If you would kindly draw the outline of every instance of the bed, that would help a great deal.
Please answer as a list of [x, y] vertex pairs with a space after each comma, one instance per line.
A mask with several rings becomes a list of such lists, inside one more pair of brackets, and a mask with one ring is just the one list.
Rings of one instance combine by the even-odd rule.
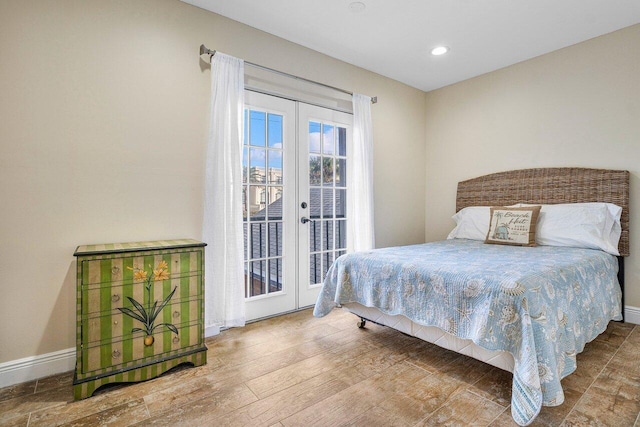
[[[576, 370], [576, 354], [582, 351], [585, 345], [605, 330], [610, 320], [622, 320], [623, 298], [624, 257], [629, 255], [629, 171], [577, 168], [538, 168], [496, 173], [458, 183], [456, 210], [458, 215], [498, 206], [514, 206], [514, 212], [535, 212], [532, 223], [540, 225], [544, 219], [547, 232], [555, 209], [567, 207], [570, 213], [587, 202], [589, 207], [597, 202], [618, 208], [616, 247], [574, 247], [553, 241], [535, 246], [518, 246], [487, 244], [464, 233], [441, 242], [375, 250], [345, 255], [337, 259], [328, 272], [314, 310], [314, 315], [321, 317], [340, 305], [361, 318], [360, 327], [370, 320], [485, 362], [513, 373], [511, 410], [513, 418], [519, 425], [530, 425], [543, 406], [557, 406], [565, 401], [560, 380]], [[491, 218], [500, 211], [489, 210]], [[502, 237], [494, 228], [493, 236]]]

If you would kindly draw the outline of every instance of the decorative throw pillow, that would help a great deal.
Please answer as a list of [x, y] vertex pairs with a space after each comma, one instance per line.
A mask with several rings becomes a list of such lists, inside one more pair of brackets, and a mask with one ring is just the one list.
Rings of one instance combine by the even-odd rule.
[[541, 206], [531, 206], [529, 207], [491, 207], [490, 212], [490, 223], [489, 230], [484, 243], [524, 246], [536, 246], [535, 236], [536, 226]]

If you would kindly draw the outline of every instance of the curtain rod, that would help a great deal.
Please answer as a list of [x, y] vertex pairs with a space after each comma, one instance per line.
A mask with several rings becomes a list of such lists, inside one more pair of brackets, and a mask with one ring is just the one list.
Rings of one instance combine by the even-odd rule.
[[[353, 95], [353, 92], [352, 92], [339, 88], [316, 81], [308, 79], [288, 73], [264, 66], [247, 61], [243, 61], [248, 65], [264, 70], [288, 77], [303, 81], [309, 83], [317, 85], [334, 90], [350, 95]], [[212, 57], [216, 54], [216, 50], [211, 50], [207, 48], [202, 43], [199, 50], [200, 55], [207, 54]], [[375, 97], [371, 97], [371, 103], [377, 103], [377, 96], [373, 96]]]

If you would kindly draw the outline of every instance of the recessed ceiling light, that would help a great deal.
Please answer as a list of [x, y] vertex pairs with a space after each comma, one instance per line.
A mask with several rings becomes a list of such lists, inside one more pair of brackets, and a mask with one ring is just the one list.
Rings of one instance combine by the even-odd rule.
[[443, 46], [440, 46], [436, 47], [431, 50], [431, 54], [437, 56], [442, 55], [448, 52], [449, 51], [449, 47]]
[[349, 5], [349, 10], [354, 13], [359, 13], [365, 10], [366, 6], [365, 3], [361, 2], [351, 2]]

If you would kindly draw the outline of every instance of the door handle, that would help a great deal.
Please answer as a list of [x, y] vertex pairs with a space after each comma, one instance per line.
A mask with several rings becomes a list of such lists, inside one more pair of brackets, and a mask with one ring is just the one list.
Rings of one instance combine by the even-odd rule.
[[306, 217], [302, 217], [301, 219], [301, 223], [304, 224], [308, 223], [306, 222], [310, 222], [313, 220], [311, 220]]

